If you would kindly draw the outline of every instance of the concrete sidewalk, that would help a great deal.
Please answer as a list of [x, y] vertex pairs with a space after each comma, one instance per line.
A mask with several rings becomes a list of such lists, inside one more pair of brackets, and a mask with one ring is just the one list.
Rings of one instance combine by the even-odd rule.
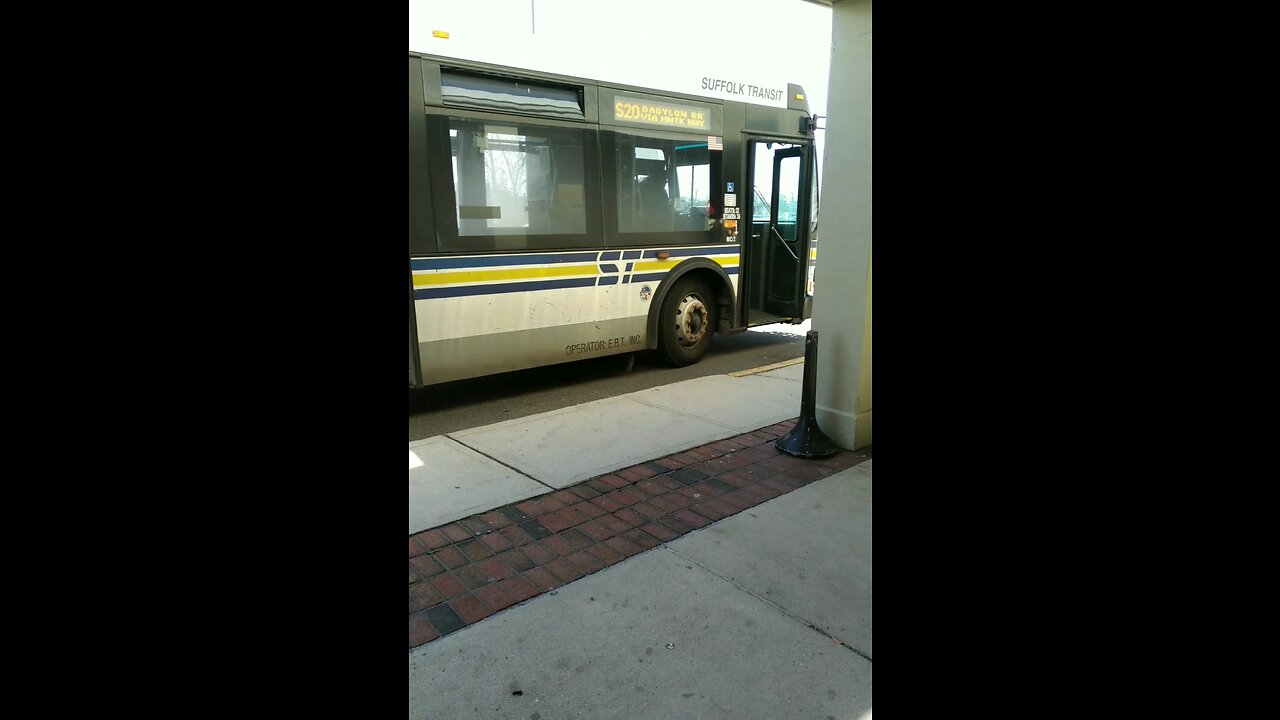
[[709, 377], [410, 444], [410, 717], [595, 718], [863, 718], [871, 715], [872, 658], [871, 603], [872, 474], [869, 449], [808, 462], [778, 453], [771, 440], [789, 429], [799, 411], [802, 364], [740, 377]]
[[410, 534], [616, 470], [796, 417], [800, 410], [803, 363], [799, 360], [780, 368], [738, 377], [724, 375], [699, 378], [550, 412], [409, 443], [409, 530]]

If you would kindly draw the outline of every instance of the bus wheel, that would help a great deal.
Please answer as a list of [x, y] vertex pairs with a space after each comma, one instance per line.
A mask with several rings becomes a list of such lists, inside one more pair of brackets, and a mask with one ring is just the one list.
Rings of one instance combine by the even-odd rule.
[[714, 294], [705, 281], [692, 277], [686, 277], [679, 280], [666, 296], [660, 311], [658, 327], [659, 339], [659, 356], [666, 363], [676, 367], [683, 367], [697, 362], [703, 357], [709, 348], [716, 324], [716, 302]]

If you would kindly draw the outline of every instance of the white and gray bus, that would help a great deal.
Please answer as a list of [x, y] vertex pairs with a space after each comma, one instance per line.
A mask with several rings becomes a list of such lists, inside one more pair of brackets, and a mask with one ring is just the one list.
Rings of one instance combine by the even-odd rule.
[[789, 84], [784, 107], [672, 93], [412, 53], [409, 57], [409, 174], [410, 387], [601, 356], [653, 349], [665, 363], [680, 366], [696, 362], [707, 352], [713, 333], [734, 333], [761, 324], [804, 321], [810, 314], [818, 210], [813, 121], [801, 87]]

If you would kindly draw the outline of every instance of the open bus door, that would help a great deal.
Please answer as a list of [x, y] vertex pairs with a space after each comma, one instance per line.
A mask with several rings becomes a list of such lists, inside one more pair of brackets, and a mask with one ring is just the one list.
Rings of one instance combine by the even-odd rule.
[[755, 325], [789, 319], [802, 320], [805, 309], [807, 261], [809, 254], [809, 237], [812, 183], [807, 181], [813, 173], [812, 144], [751, 138], [748, 165], [751, 218], [747, 249], [746, 324]]

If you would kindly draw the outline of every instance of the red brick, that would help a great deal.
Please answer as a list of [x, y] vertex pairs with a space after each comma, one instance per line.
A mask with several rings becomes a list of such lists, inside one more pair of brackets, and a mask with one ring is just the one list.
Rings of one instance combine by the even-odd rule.
[[566, 556], [591, 544], [590, 538], [576, 529], [571, 529], [549, 536], [541, 541], [545, 547], [560, 556]]
[[661, 497], [676, 505], [678, 509], [687, 507], [696, 501], [679, 490], [666, 493]]
[[513, 546], [518, 547], [532, 542], [533, 538], [526, 532], [518, 526], [513, 525], [498, 531], [501, 535], [511, 542]]
[[438, 529], [434, 529], [426, 531], [415, 536], [419, 543], [429, 550], [431, 550], [448, 545], [451, 541], [444, 532]]
[[734, 465], [722, 457], [717, 457], [697, 464], [691, 467], [710, 477], [712, 477], [729, 471], [735, 469]]
[[413, 612], [424, 610], [441, 602], [445, 599], [433, 585], [428, 582], [421, 582], [408, 586], [409, 611]]
[[454, 597], [463, 593], [465, 589], [457, 579], [448, 573], [444, 573], [434, 577], [429, 581], [432, 585], [440, 594], [442, 598], [447, 599]]
[[700, 528], [710, 524], [711, 521], [702, 516], [687, 509], [683, 509], [672, 514], [673, 516], [694, 528]]
[[660, 496], [649, 499], [646, 504], [659, 509], [666, 513], [673, 512], [681, 507], [679, 504], [672, 502], [668, 497]]
[[614, 488], [620, 488], [628, 486], [630, 482], [615, 475], [603, 475], [597, 479], [609, 485]]
[[581, 483], [566, 489], [574, 494], [583, 500], [588, 500], [598, 496], [602, 493], [592, 488], [586, 483]]
[[[609, 497], [598, 497], [593, 499], [589, 502], [606, 512], [613, 512], [625, 506]], [[414, 554], [411, 547], [411, 556]]]
[[607, 497], [625, 505], [632, 505], [645, 499], [645, 495], [629, 488], [623, 488], [610, 493]]
[[622, 537], [614, 537], [604, 542], [604, 545], [619, 553], [624, 557], [630, 557], [640, 552], [644, 549], [633, 542]]
[[603, 515], [606, 511], [597, 505], [591, 502], [581, 502], [569, 508], [588, 518], [595, 518]]
[[524, 513], [531, 518], [536, 517], [548, 512], [547, 508], [537, 500], [530, 500], [516, 505], [515, 507], [520, 511]]
[[472, 562], [490, 557], [494, 554], [492, 550], [476, 539], [473, 539], [456, 545], [466, 556]]
[[598, 479], [593, 479], [586, 482], [585, 486], [589, 487], [597, 492], [597, 496], [611, 492], [614, 488]]
[[719, 512], [725, 517], [738, 513], [738, 508], [726, 503], [720, 498], [711, 498], [704, 501], [702, 504]]
[[651, 468], [642, 465], [638, 465], [618, 471], [614, 474], [622, 478], [633, 482], [645, 479], [653, 476], [657, 473]]
[[421, 575], [417, 573], [410, 564], [408, 571], [408, 583], [412, 584], [422, 579]]
[[[718, 478], [710, 478], [691, 486], [697, 493], [705, 496], [714, 497], [718, 496], [724, 493], [726, 489], [730, 490], [734, 487], [717, 479]], [[717, 484], [712, 484], [709, 480], [715, 480]]]
[[656, 523], [649, 523], [638, 529], [644, 532], [663, 542], [667, 542], [678, 538], [679, 534], [663, 526]]
[[655, 538], [641, 529], [634, 529], [625, 533], [621, 536], [627, 539], [646, 550], [660, 545], [660, 541]]
[[473, 537], [471, 533], [457, 524], [452, 524], [441, 527], [441, 531], [453, 542], [459, 542], [467, 540]]
[[695, 529], [686, 523], [671, 515], [658, 519], [657, 524], [670, 530], [678, 535], [683, 535]]
[[563, 489], [550, 495], [550, 499], [556, 500], [563, 503], [567, 506], [570, 506], [580, 501], [580, 498], [567, 489]]
[[411, 648], [427, 643], [439, 637], [439, 632], [430, 623], [427, 619], [425, 612], [409, 616], [408, 647]]
[[603, 561], [585, 550], [581, 550], [566, 557], [568, 560], [587, 574], [603, 569], [606, 565]]
[[472, 565], [482, 571], [491, 582], [504, 578], [512, 576], [515, 572], [505, 564], [494, 558], [476, 562]]
[[512, 577], [500, 582], [477, 589], [474, 594], [479, 598], [492, 610], [497, 611], [516, 604], [538, 594], [538, 589], [527, 580], [521, 577]]
[[411, 558], [422, 554], [426, 552], [426, 548], [417, 542], [414, 537], [408, 537], [408, 557]]
[[514, 544], [499, 532], [494, 532], [478, 538], [485, 546], [496, 553], [511, 548]]
[[521, 551], [532, 561], [537, 565], [544, 565], [550, 562], [556, 558], [556, 554], [547, 549], [539, 543], [532, 543], [521, 548]]
[[491, 529], [500, 529], [512, 525], [512, 521], [499, 511], [495, 510], [484, 514], [481, 516]]
[[761, 466], [783, 472], [803, 466], [806, 461], [802, 459], [788, 455], [783, 454], [771, 459], [762, 461], [758, 463]]
[[692, 449], [686, 452], [687, 455], [697, 459], [699, 462], [718, 457], [723, 454], [711, 449], [706, 446]]
[[610, 531], [611, 534], [622, 534], [633, 527], [624, 520], [616, 517], [612, 514], [606, 514], [599, 519], [600, 524]]
[[648, 520], [646, 517], [628, 508], [613, 513], [613, 516], [627, 523], [632, 528], [645, 524]]
[[641, 502], [631, 507], [630, 509], [646, 517], [651, 520], [661, 516], [670, 511], [659, 509], [646, 502]]
[[675, 470], [684, 467], [684, 463], [674, 459], [672, 456], [667, 458], [663, 458], [655, 461], [654, 462], [670, 470]]
[[668, 475], [663, 475], [652, 479], [652, 481], [656, 483], [666, 490], [675, 490], [683, 487], [683, 484]]
[[517, 549], [513, 549], [498, 555], [496, 559], [519, 573], [534, 567], [534, 563], [523, 553]]
[[592, 519], [572, 508], [566, 508], [559, 511], [548, 514], [538, 519], [541, 524], [553, 532], [559, 532]]
[[700, 500], [705, 494], [699, 486], [703, 483], [695, 483], [695, 484], [687, 486], [676, 491], [677, 492], [696, 501]]
[[759, 504], [759, 499], [752, 496], [744, 491], [739, 490], [734, 492], [723, 495], [718, 499], [727, 504], [739, 510], [743, 510]]
[[581, 531], [596, 541], [601, 541], [613, 536], [616, 534], [597, 521], [593, 520], [578, 526], [577, 529]]
[[540, 501], [546, 512], [554, 512], [563, 509], [569, 505], [548, 495], [541, 498]]
[[545, 592], [561, 586], [562, 584], [557, 578], [544, 568], [534, 568], [523, 573], [525, 577], [541, 590]]
[[691, 506], [689, 510], [711, 521], [719, 520], [726, 516], [726, 513], [722, 512], [716, 508], [712, 507], [700, 502]]
[[491, 610], [470, 593], [460, 598], [455, 599], [449, 602], [450, 606], [461, 619], [468, 624], [472, 624], [492, 614]]
[[444, 567], [433, 559], [430, 555], [420, 555], [409, 560], [409, 564], [423, 577], [430, 577], [444, 571]]
[[436, 560], [450, 569], [459, 567], [469, 561], [454, 545], [436, 550], [432, 555]]
[[479, 515], [473, 515], [473, 516], [459, 520], [458, 524], [475, 536], [481, 535], [491, 531], [492, 529], [484, 519]]
[[548, 570], [562, 582], [567, 583], [571, 582], [584, 576], [584, 573], [564, 558], [558, 558], [545, 566]]
[[667, 490], [660, 484], [652, 479], [648, 479], [638, 483], [634, 487], [649, 496], [660, 495]]
[[481, 569], [473, 565], [468, 565], [454, 571], [456, 578], [460, 580], [465, 587], [473, 590], [483, 586], [489, 584], [490, 580], [487, 574]]
[[611, 565], [625, 559], [626, 555], [606, 544], [598, 543], [587, 548], [586, 551], [596, 557], [607, 565]]

